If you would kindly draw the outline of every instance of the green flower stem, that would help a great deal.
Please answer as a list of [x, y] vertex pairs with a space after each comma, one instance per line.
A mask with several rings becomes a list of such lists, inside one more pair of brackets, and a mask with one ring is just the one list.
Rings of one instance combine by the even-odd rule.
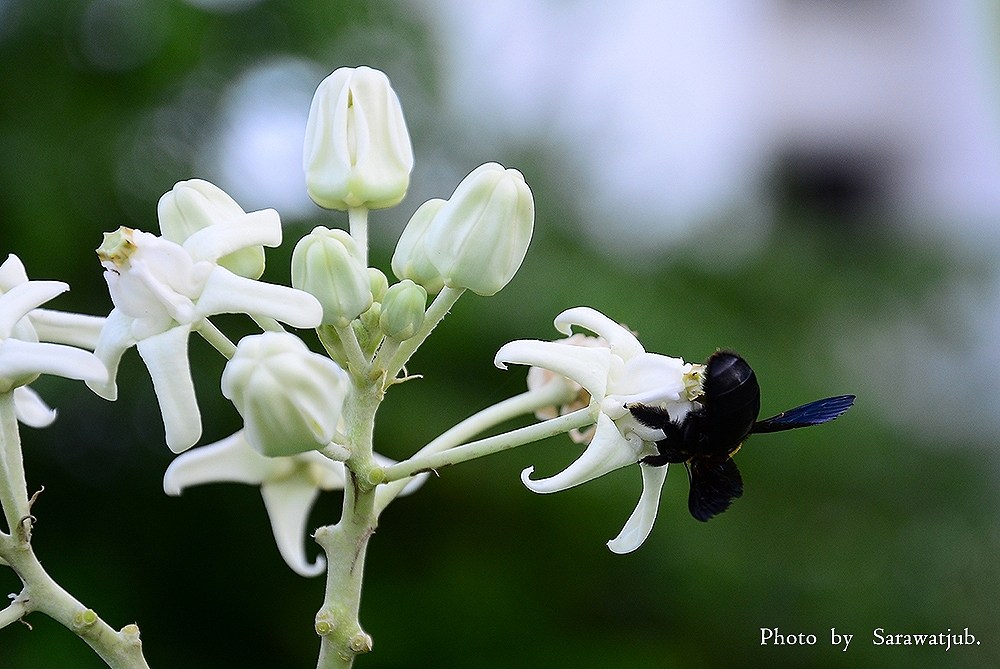
[[364, 207], [348, 208], [349, 226], [349, 232], [351, 236], [355, 241], [361, 255], [359, 259], [363, 267], [368, 267], [368, 260], [367, 256], [368, 244], [368, 209]]
[[457, 464], [503, 451], [528, 443], [540, 440], [595, 423], [595, 405], [559, 417], [459, 446], [437, 453], [424, 456], [415, 456], [384, 469], [384, 481], [388, 483], [407, 478], [421, 472], [435, 470], [444, 466]]
[[336, 525], [318, 528], [314, 536], [327, 556], [327, 578], [325, 599], [315, 618], [315, 628], [322, 641], [316, 669], [329, 669], [351, 667], [355, 656], [371, 650], [371, 638], [362, 628], [358, 618], [367, 545], [377, 526], [377, 516], [375, 508], [375, 486], [371, 478], [380, 471], [373, 460], [373, 445], [374, 416], [383, 396], [382, 384], [354, 375], [355, 388], [344, 407], [344, 420], [352, 455], [346, 462], [348, 475], [342, 517]]
[[30, 516], [30, 505], [27, 493], [20, 439], [15, 410], [13, 390], [0, 393], [0, 500], [2, 504], [8, 531], [12, 537], [24, 536], [26, 541], [30, 527], [22, 524]]
[[133, 624], [127, 625], [119, 631], [114, 630], [91, 609], [87, 608], [54, 581], [44, 569], [34, 554], [29, 543], [12, 537], [4, 537], [0, 542], [0, 552], [22, 580], [24, 588], [11, 605], [0, 613], [0, 627], [35, 611], [46, 614], [79, 636], [113, 669], [148, 669], [142, 650], [138, 627]]
[[334, 326], [344, 350], [351, 373], [363, 378], [367, 376], [369, 369], [369, 362], [362, 349], [359, 341], [353, 327], [349, 324], [346, 326]]
[[273, 318], [261, 316], [255, 316], [251, 315], [251, 317], [256, 324], [265, 332], [286, 332], [285, 328], [275, 319]]
[[[488, 407], [465, 419], [437, 437], [414, 454], [410, 459], [426, 457], [455, 447], [501, 423], [521, 415], [534, 412], [543, 407], [557, 406], [573, 399], [563, 384], [553, 383], [514, 396]], [[405, 477], [379, 487], [377, 494], [377, 509], [379, 513], [394, 499], [399, 495], [408, 482]], [[397, 464], [405, 464], [408, 460]]]
[[465, 288], [453, 288], [445, 286], [439, 293], [428, 308], [421, 326], [414, 336], [402, 342], [392, 353], [390, 358], [386, 360], [380, 355], [376, 358], [376, 362], [371, 373], [378, 376], [384, 370], [386, 380], [394, 379], [413, 354], [430, 334], [437, 324], [441, 322], [451, 308], [459, 298], [465, 292]]
[[0, 611], [0, 629], [17, 621], [24, 617], [28, 612], [27, 608], [22, 600], [15, 598], [10, 605]]
[[195, 330], [225, 357], [230, 360], [235, 353], [236, 345], [212, 323], [207, 318], [203, 318]]

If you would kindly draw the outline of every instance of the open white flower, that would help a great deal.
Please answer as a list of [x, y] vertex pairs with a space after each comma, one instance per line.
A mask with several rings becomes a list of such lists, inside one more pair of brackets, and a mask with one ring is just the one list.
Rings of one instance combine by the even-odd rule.
[[522, 481], [530, 490], [540, 493], [556, 492], [587, 482], [619, 468], [639, 463], [643, 481], [643, 490], [639, 503], [620, 534], [607, 544], [615, 553], [626, 553], [636, 549], [647, 537], [655, 518], [661, 489], [666, 476], [667, 466], [650, 466], [640, 461], [657, 453], [654, 442], [664, 436], [662, 431], [645, 427], [636, 421], [626, 407], [635, 403], [663, 407], [678, 421], [691, 409], [692, 387], [689, 382], [695, 366], [680, 359], [647, 352], [630, 331], [594, 309], [578, 306], [556, 316], [555, 325], [560, 332], [571, 336], [573, 325], [580, 326], [598, 335], [599, 339], [584, 345], [572, 338], [556, 341], [518, 340], [504, 345], [496, 355], [495, 364], [504, 369], [508, 363], [528, 365], [550, 371], [577, 384], [589, 394], [591, 404], [599, 410], [596, 427], [589, 445], [580, 457], [560, 473], [545, 479], [531, 479], [532, 466], [522, 471]]
[[197, 443], [201, 433], [201, 422], [188, 361], [188, 335], [211, 315], [225, 313], [245, 313], [258, 318], [272, 318], [296, 327], [311, 328], [319, 325], [323, 309], [312, 295], [292, 288], [261, 282], [240, 276], [217, 264], [221, 258], [243, 249], [260, 245], [276, 246], [281, 240], [281, 227], [276, 211], [273, 215], [247, 214], [240, 226], [231, 220], [196, 230], [181, 243], [126, 227], [105, 235], [105, 243], [98, 249], [114, 305], [102, 331], [95, 352], [109, 369], [110, 377], [106, 382], [89, 384], [100, 395], [113, 401], [117, 395], [115, 377], [121, 355], [135, 344], [151, 376], [164, 421], [167, 446], [179, 453]]
[[[286, 563], [297, 573], [304, 576], [316, 576], [325, 570], [325, 559], [319, 555], [312, 564], [307, 560], [304, 541], [309, 513], [320, 491], [340, 490], [345, 487], [346, 473], [344, 463], [330, 459], [313, 450], [292, 456], [265, 457], [252, 448], [241, 431], [216, 443], [192, 450], [176, 458], [164, 474], [164, 490], [169, 495], [179, 495], [186, 487], [213, 482], [236, 482], [259, 485], [279, 551]], [[401, 494], [413, 492], [427, 479], [427, 473], [413, 478]], [[390, 459], [375, 453], [376, 464], [384, 467], [395, 463]]]
[[37, 307], [69, 289], [62, 281], [30, 281], [18, 256], [10, 255], [0, 266], [0, 392], [13, 392], [15, 411], [18, 420], [32, 427], [45, 427], [54, 420], [55, 414], [28, 385], [43, 373], [96, 383], [106, 382], [107, 368], [92, 354], [75, 345], [93, 346], [95, 332], [103, 319], [95, 317], [42, 309]]

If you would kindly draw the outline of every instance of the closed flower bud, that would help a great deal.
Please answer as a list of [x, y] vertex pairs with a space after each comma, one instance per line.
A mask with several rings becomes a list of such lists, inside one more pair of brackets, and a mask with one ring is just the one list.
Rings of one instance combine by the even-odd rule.
[[383, 272], [377, 268], [369, 267], [368, 270], [372, 295], [375, 302], [380, 302], [388, 288], [388, 282], [387, 278]]
[[381, 329], [387, 336], [400, 340], [408, 339], [414, 335], [423, 322], [426, 306], [427, 294], [423, 287], [419, 286], [409, 279], [405, 279], [389, 288], [383, 300], [379, 323]]
[[356, 207], [383, 208], [397, 204], [406, 193], [413, 164], [413, 152], [399, 101], [384, 73], [367, 67], [338, 69], [321, 82], [313, 98], [306, 127], [304, 151], [304, 166], [308, 193], [317, 204], [325, 208], [343, 210]]
[[323, 323], [343, 327], [369, 308], [373, 301], [369, 271], [358, 260], [359, 254], [353, 239], [346, 231], [318, 226], [297, 243], [293, 251], [291, 265], [292, 286], [314, 295], [323, 307]]
[[391, 261], [392, 272], [400, 279], [410, 279], [415, 283], [424, 287], [428, 294], [437, 294], [444, 287], [444, 281], [440, 273], [428, 256], [425, 247], [426, 234], [434, 218], [446, 201], [442, 199], [436, 198], [424, 202], [414, 213], [405, 227], [399, 239]]
[[[157, 208], [158, 217], [161, 233], [164, 238], [181, 245], [195, 233], [212, 225], [225, 225], [238, 226], [250, 219], [271, 219], [279, 226], [278, 214], [273, 208], [247, 214], [226, 192], [209, 182], [197, 178], [178, 183], [160, 198]], [[257, 280], [262, 274], [265, 266], [264, 249], [261, 244], [244, 248], [220, 257], [217, 264], [240, 276]], [[278, 237], [280, 241], [280, 226]]]
[[533, 196], [519, 171], [505, 168], [496, 163], [487, 163], [474, 170], [461, 182], [452, 196], [435, 215], [426, 233], [424, 245], [429, 258], [444, 279], [445, 285], [454, 288], [465, 288], [484, 296], [494, 295], [511, 280], [523, 261], [532, 234], [534, 219]]
[[233, 357], [227, 364], [221, 379], [222, 392], [235, 406], [244, 420], [246, 441], [256, 450], [269, 457], [287, 456], [323, 448], [333, 440], [341, 415], [342, 405], [350, 389], [349, 376], [335, 363], [327, 357], [311, 352], [301, 340], [289, 333], [267, 332], [263, 334], [244, 337], [240, 342]]

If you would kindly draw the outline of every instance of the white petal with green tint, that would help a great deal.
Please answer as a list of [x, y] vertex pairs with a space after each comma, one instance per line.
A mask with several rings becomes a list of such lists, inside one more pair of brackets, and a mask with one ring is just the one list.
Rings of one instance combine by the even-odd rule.
[[600, 312], [588, 307], [576, 307], [564, 311], [555, 318], [554, 323], [557, 330], [567, 335], [572, 334], [572, 325], [577, 325], [587, 329], [604, 339], [613, 353], [625, 360], [645, 352], [640, 342], [629, 330]]
[[133, 319], [118, 309], [113, 309], [106, 319], [101, 331], [94, 353], [97, 358], [104, 364], [108, 371], [108, 379], [100, 384], [89, 380], [87, 384], [90, 389], [102, 398], [112, 401], [117, 399], [116, 375], [120, 360], [125, 351], [136, 343], [136, 339], [132, 334]]
[[107, 378], [107, 371], [102, 363], [88, 351], [58, 344], [31, 342], [10, 338], [0, 342], [0, 391], [27, 384], [38, 374], [50, 374], [72, 379], [92, 381], [96, 383], [104, 383]]
[[11, 336], [16, 324], [32, 310], [69, 289], [68, 285], [62, 282], [50, 281], [30, 281], [14, 286], [0, 295], [0, 339], [5, 339]]
[[50, 408], [37, 393], [27, 386], [21, 386], [13, 390], [16, 419], [23, 424], [35, 428], [41, 428], [46, 427], [54, 421], [56, 416], [56, 411]]
[[94, 350], [99, 340], [101, 331], [105, 322], [105, 317], [96, 316], [59, 311], [41, 308], [36, 308], [29, 313], [29, 319], [38, 336], [39, 340], [69, 345]]
[[638, 504], [618, 536], [606, 543], [611, 551], [620, 554], [628, 553], [635, 550], [643, 543], [650, 533], [656, 517], [662, 488], [667, 475], [668, 466], [652, 466], [640, 463], [640, 469], [642, 476], [643, 488]]
[[137, 349], [150, 374], [163, 419], [168, 447], [175, 453], [179, 453], [193, 446], [201, 436], [201, 421], [188, 359], [187, 347], [190, 330], [188, 326], [179, 326], [137, 342]]
[[269, 317], [298, 328], [315, 328], [322, 322], [323, 312], [322, 307], [315, 297], [303, 291], [280, 285], [261, 282], [238, 276], [223, 268], [216, 267], [209, 276], [197, 305], [198, 313], [203, 316], [224, 313], [245, 313], [255, 316]]
[[635, 435], [623, 436], [611, 419], [604, 414], [600, 414], [597, 425], [597, 430], [590, 444], [580, 457], [560, 473], [548, 478], [531, 480], [530, 476], [534, 468], [530, 467], [522, 471], [521, 477], [525, 486], [537, 493], [551, 493], [564, 490], [597, 478], [617, 469], [633, 464], [646, 455], [651, 455], [656, 452]]
[[324, 572], [326, 565], [325, 558], [320, 554], [313, 563], [308, 562], [305, 553], [305, 540], [308, 515], [319, 493], [318, 488], [299, 477], [285, 479], [269, 480], [264, 482], [261, 487], [261, 492], [268, 514], [278, 549], [288, 566], [299, 575], [307, 577], [316, 576]]
[[495, 357], [494, 364], [501, 369], [506, 369], [506, 364], [518, 364], [544, 368], [569, 378], [585, 388], [594, 397], [599, 401], [605, 395], [608, 377], [612, 362], [611, 349], [599, 347], [594, 348], [569, 345], [559, 342], [532, 340], [517, 340], [506, 344], [499, 349]]

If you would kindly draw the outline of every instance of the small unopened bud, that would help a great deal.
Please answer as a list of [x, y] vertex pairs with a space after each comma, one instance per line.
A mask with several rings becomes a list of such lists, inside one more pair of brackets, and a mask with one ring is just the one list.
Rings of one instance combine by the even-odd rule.
[[419, 286], [409, 279], [404, 280], [390, 287], [383, 299], [379, 323], [381, 330], [388, 336], [400, 340], [408, 339], [414, 335], [423, 322], [425, 313], [427, 294], [423, 287]]
[[369, 271], [361, 263], [355, 241], [346, 231], [318, 226], [297, 243], [293, 251], [291, 265], [292, 286], [305, 291], [316, 297], [323, 307], [323, 323], [344, 327], [371, 306], [373, 301]]
[[244, 420], [246, 441], [257, 451], [271, 457], [292, 455], [325, 447], [334, 437], [344, 401], [351, 389], [348, 374], [329, 358], [311, 352], [301, 340], [289, 333], [267, 332], [263, 334], [244, 337], [240, 342], [233, 357], [226, 365], [221, 381], [223, 395], [231, 400]]
[[374, 301], [380, 303], [388, 287], [388, 282], [387, 278], [383, 272], [377, 268], [369, 267], [368, 270], [370, 282], [370, 287]]
[[474, 170], [461, 182], [452, 196], [435, 215], [425, 236], [424, 243], [428, 256], [443, 278], [446, 286], [467, 289], [484, 296], [494, 295], [511, 280], [523, 261], [533, 231], [534, 207], [532, 195], [520, 172], [504, 168], [496, 163], [487, 163]]
[[405, 227], [399, 239], [391, 261], [392, 272], [400, 279], [409, 279], [425, 288], [428, 294], [437, 294], [444, 287], [444, 280], [437, 268], [431, 261], [425, 248], [425, 237], [434, 218], [446, 201], [442, 199], [436, 198], [424, 202], [414, 213]]
[[413, 164], [412, 147], [398, 98], [384, 73], [367, 67], [338, 69], [321, 82], [314, 96], [307, 121], [304, 151], [304, 166], [308, 193], [317, 204], [325, 208], [343, 210], [354, 207], [383, 208], [397, 204], [406, 193]]
[[[182, 244], [195, 233], [212, 225], [225, 224], [238, 226], [249, 217], [259, 217], [272, 220], [280, 227], [278, 214], [273, 208], [247, 214], [237, 202], [221, 189], [209, 182], [197, 179], [179, 182], [159, 199], [157, 210], [160, 229], [163, 237], [177, 244]], [[263, 273], [265, 264], [264, 249], [262, 245], [243, 248], [218, 258], [218, 264], [240, 276], [257, 280]]]

